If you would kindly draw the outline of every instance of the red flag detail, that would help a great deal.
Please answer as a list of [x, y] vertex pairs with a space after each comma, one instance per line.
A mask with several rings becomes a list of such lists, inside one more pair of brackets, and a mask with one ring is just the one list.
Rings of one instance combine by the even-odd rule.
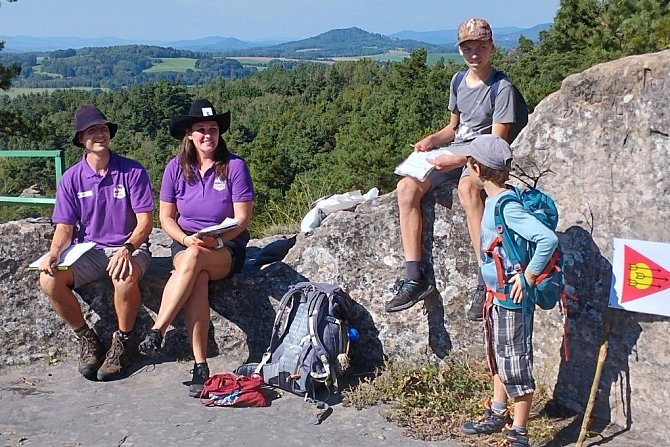
[[631, 301], [657, 293], [670, 288], [670, 272], [628, 246], [624, 244], [624, 280], [621, 301], [623, 303]]

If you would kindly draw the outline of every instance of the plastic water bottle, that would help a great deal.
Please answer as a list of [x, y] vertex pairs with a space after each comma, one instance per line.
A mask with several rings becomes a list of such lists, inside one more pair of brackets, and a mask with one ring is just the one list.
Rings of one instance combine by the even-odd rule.
[[356, 342], [359, 338], [359, 333], [357, 329], [353, 327], [349, 327], [348, 330], [348, 336], [350, 341], [352, 342]]

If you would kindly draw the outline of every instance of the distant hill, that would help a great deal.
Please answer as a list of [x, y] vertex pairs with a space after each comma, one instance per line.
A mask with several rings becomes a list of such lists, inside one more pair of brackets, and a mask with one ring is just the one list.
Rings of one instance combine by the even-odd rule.
[[266, 47], [225, 53], [229, 56], [254, 56], [299, 58], [310, 59], [346, 56], [365, 56], [386, 53], [393, 50], [411, 51], [418, 48], [424, 48], [431, 52], [440, 52], [445, 50], [444, 46], [408, 39], [399, 39], [365, 31], [359, 28], [354, 27], [343, 29], [336, 29], [302, 40]]
[[534, 27], [518, 31], [496, 35], [494, 30], [494, 39], [498, 45], [504, 48], [513, 48], [518, 44], [518, 40], [522, 35], [527, 38], [537, 43], [539, 40], [540, 32], [544, 31], [550, 28], [552, 24], [550, 23], [535, 25]]
[[[518, 42], [519, 37], [522, 35], [536, 42], [539, 40], [539, 32], [548, 29], [552, 24], [546, 23], [529, 28], [507, 27], [493, 28], [494, 40], [500, 47], [507, 48], [514, 48]], [[390, 37], [401, 39], [411, 39], [439, 45], [447, 45], [453, 48], [457, 40], [457, 29], [446, 30], [426, 31], [425, 32], [406, 30], [391, 34]]]
[[12, 36], [8, 36], [0, 35], [0, 40], [5, 41], [3, 52], [10, 53], [39, 52], [48, 52], [61, 49], [75, 49], [87, 47], [105, 47], [123, 45], [128, 45], [134, 43], [133, 41], [112, 37], [90, 38], [70, 36], [52, 37]]
[[137, 40], [123, 39], [112, 37], [88, 38], [71, 36], [53, 37], [8, 36], [0, 35], [0, 40], [5, 41], [3, 52], [12, 53], [41, 52], [48, 52], [63, 49], [78, 49], [92, 47], [100, 48], [113, 46], [136, 45], [146, 45], [168, 47], [177, 49], [204, 52], [223, 52], [240, 49], [255, 48], [282, 43], [277, 41], [265, 42], [247, 42], [231, 37], [221, 37], [215, 36], [192, 40], [165, 41], [153, 40]]
[[225, 51], [251, 48], [260, 46], [242, 41], [238, 39], [229, 37], [220, 37], [214, 36], [193, 40], [182, 40], [170, 42], [166, 45], [174, 48], [198, 51]]
[[[71, 36], [53, 37], [13, 36], [0, 35], [0, 40], [5, 41], [4, 53], [52, 52], [56, 50], [106, 47], [132, 45], [147, 45], [202, 52], [220, 53], [235, 56], [258, 56], [304, 58], [327, 58], [339, 56], [363, 56], [383, 53], [396, 49], [408, 51], [423, 47], [430, 52], [451, 52], [456, 41], [457, 30], [416, 31], [406, 30], [386, 36], [381, 34], [371, 33], [358, 28], [334, 29], [306, 39], [291, 42], [273, 41], [251, 42], [229, 37], [211, 36], [198, 39], [169, 41], [124, 39], [112, 37], [91, 38]], [[521, 34], [537, 43], [540, 31], [548, 29], [552, 24], [541, 24], [530, 28], [506, 27], [494, 28], [494, 38], [499, 47], [514, 48]]]

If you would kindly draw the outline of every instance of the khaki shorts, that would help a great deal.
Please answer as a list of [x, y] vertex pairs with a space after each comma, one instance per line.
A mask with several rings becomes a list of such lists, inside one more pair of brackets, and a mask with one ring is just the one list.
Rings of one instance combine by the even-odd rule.
[[[84, 253], [69, 269], [73, 272], [74, 278], [74, 286], [75, 288], [108, 276], [106, 269], [110, 259], [114, 253], [124, 247], [114, 247], [101, 249], [94, 248]], [[151, 258], [147, 243], [144, 243], [132, 253], [132, 260], [141, 268], [141, 277], [145, 274], [148, 269]]]

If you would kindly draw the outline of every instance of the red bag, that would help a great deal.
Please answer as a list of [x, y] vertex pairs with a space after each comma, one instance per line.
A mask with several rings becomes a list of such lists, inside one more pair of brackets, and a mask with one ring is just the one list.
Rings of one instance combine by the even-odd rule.
[[239, 376], [232, 373], [220, 373], [212, 376], [205, 382], [203, 390], [201, 394], [201, 402], [208, 406], [254, 407], [269, 406], [268, 400], [261, 390], [263, 383], [263, 379], [260, 375], [254, 374], [247, 376]]

